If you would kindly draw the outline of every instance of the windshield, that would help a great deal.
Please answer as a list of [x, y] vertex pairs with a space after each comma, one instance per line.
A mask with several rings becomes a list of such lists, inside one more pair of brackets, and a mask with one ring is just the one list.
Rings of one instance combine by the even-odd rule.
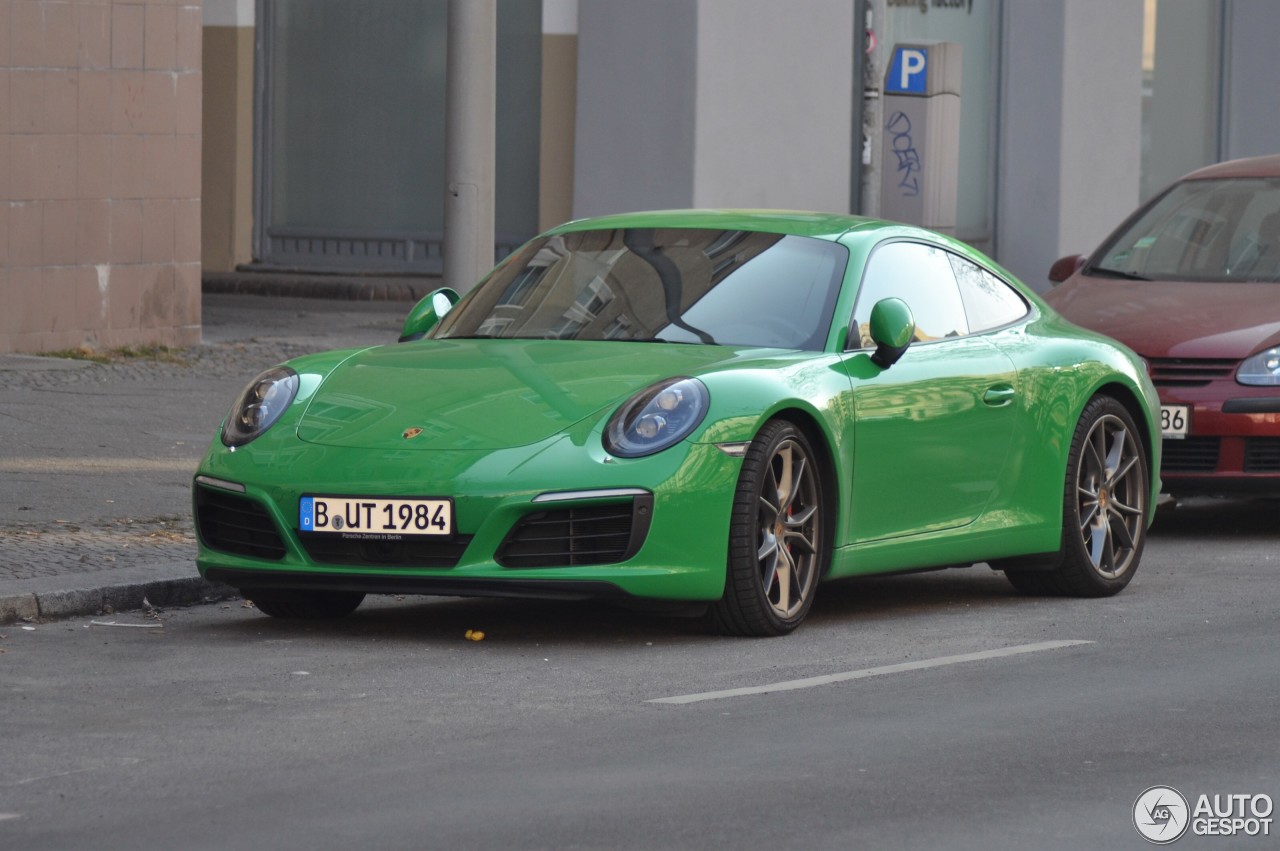
[[1188, 180], [1176, 184], [1097, 252], [1087, 272], [1143, 279], [1191, 281], [1280, 281], [1280, 178], [1227, 178], [1213, 180]]
[[821, 239], [756, 232], [666, 228], [634, 228], [575, 232], [535, 240], [499, 266], [441, 321], [431, 338], [491, 337], [519, 339], [610, 340], [735, 345], [822, 350], [848, 256], [845, 247]]

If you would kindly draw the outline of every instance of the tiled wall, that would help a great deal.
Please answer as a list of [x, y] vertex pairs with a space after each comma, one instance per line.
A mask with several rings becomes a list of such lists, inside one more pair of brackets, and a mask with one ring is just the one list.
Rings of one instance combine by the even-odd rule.
[[0, 0], [0, 351], [36, 352], [90, 345], [100, 349], [148, 343], [187, 345], [200, 340], [201, 172], [201, 6], [192, 0], [133, 2], [105, 0]]

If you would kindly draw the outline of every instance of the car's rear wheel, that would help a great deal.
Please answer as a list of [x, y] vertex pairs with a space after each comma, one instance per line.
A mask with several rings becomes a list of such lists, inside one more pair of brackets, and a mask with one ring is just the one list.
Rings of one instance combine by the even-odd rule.
[[273, 618], [318, 620], [335, 619], [351, 614], [363, 601], [365, 594], [358, 592], [312, 590], [271, 590], [267, 591], [246, 591], [245, 596], [252, 600], [257, 609]]
[[815, 453], [803, 433], [789, 422], [779, 420], [768, 423], [753, 440], [745, 454], [735, 496], [731, 520], [725, 592], [723, 598], [712, 605], [708, 614], [711, 625], [722, 633], [752, 636], [775, 636], [792, 632], [804, 619], [810, 610], [827, 555], [822, 476]]
[[1057, 563], [1049, 570], [1006, 570], [1009, 581], [1023, 593], [1086, 597], [1101, 597], [1116, 594], [1130, 582], [1138, 566], [1145, 543], [1150, 482], [1145, 450], [1135, 423], [1126, 408], [1110, 396], [1095, 397], [1084, 410], [1076, 429], [1068, 458], [1064, 495], [1062, 546]]

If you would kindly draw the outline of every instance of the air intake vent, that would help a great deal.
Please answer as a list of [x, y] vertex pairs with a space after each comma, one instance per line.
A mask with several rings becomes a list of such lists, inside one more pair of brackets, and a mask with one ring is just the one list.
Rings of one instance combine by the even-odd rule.
[[1191, 388], [1205, 386], [1214, 380], [1233, 377], [1238, 361], [1231, 359], [1172, 359], [1150, 358], [1149, 362], [1153, 383], [1158, 387], [1174, 387]]
[[645, 495], [622, 502], [599, 505], [572, 505], [528, 514], [517, 523], [499, 549], [496, 559], [502, 566], [515, 568], [592, 566], [619, 563], [633, 556], [640, 548], [647, 533], [652, 512], [652, 497]]
[[1272, 438], [1251, 438], [1246, 441], [1245, 455], [1243, 469], [1247, 473], [1280, 473], [1280, 439]]
[[1185, 439], [1163, 440], [1162, 471], [1169, 473], [1213, 473], [1217, 468], [1220, 445], [1220, 437], [1190, 437]]
[[209, 548], [231, 554], [273, 560], [284, 558], [286, 550], [280, 534], [266, 509], [260, 504], [248, 498], [197, 485], [194, 498], [197, 530], [202, 541]]

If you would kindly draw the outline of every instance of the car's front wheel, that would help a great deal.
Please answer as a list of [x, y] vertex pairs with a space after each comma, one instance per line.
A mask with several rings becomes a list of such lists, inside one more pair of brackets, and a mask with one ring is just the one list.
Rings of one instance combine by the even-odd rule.
[[731, 519], [725, 592], [723, 598], [712, 605], [708, 615], [713, 628], [730, 635], [773, 636], [789, 633], [802, 622], [810, 610], [827, 555], [822, 476], [817, 457], [805, 435], [791, 423], [780, 420], [767, 423], [747, 449], [739, 477]]
[[1130, 582], [1138, 566], [1145, 542], [1150, 482], [1145, 450], [1136, 425], [1126, 408], [1112, 397], [1098, 396], [1087, 405], [1077, 425], [1068, 458], [1064, 492], [1063, 543], [1056, 563], [1048, 570], [1006, 570], [1009, 581], [1023, 593], [1086, 597], [1101, 597], [1116, 594]]
[[245, 590], [245, 596], [252, 601], [258, 610], [274, 618], [318, 620], [335, 619], [351, 614], [363, 601], [365, 594], [358, 592], [312, 590], [283, 590], [253, 591]]

